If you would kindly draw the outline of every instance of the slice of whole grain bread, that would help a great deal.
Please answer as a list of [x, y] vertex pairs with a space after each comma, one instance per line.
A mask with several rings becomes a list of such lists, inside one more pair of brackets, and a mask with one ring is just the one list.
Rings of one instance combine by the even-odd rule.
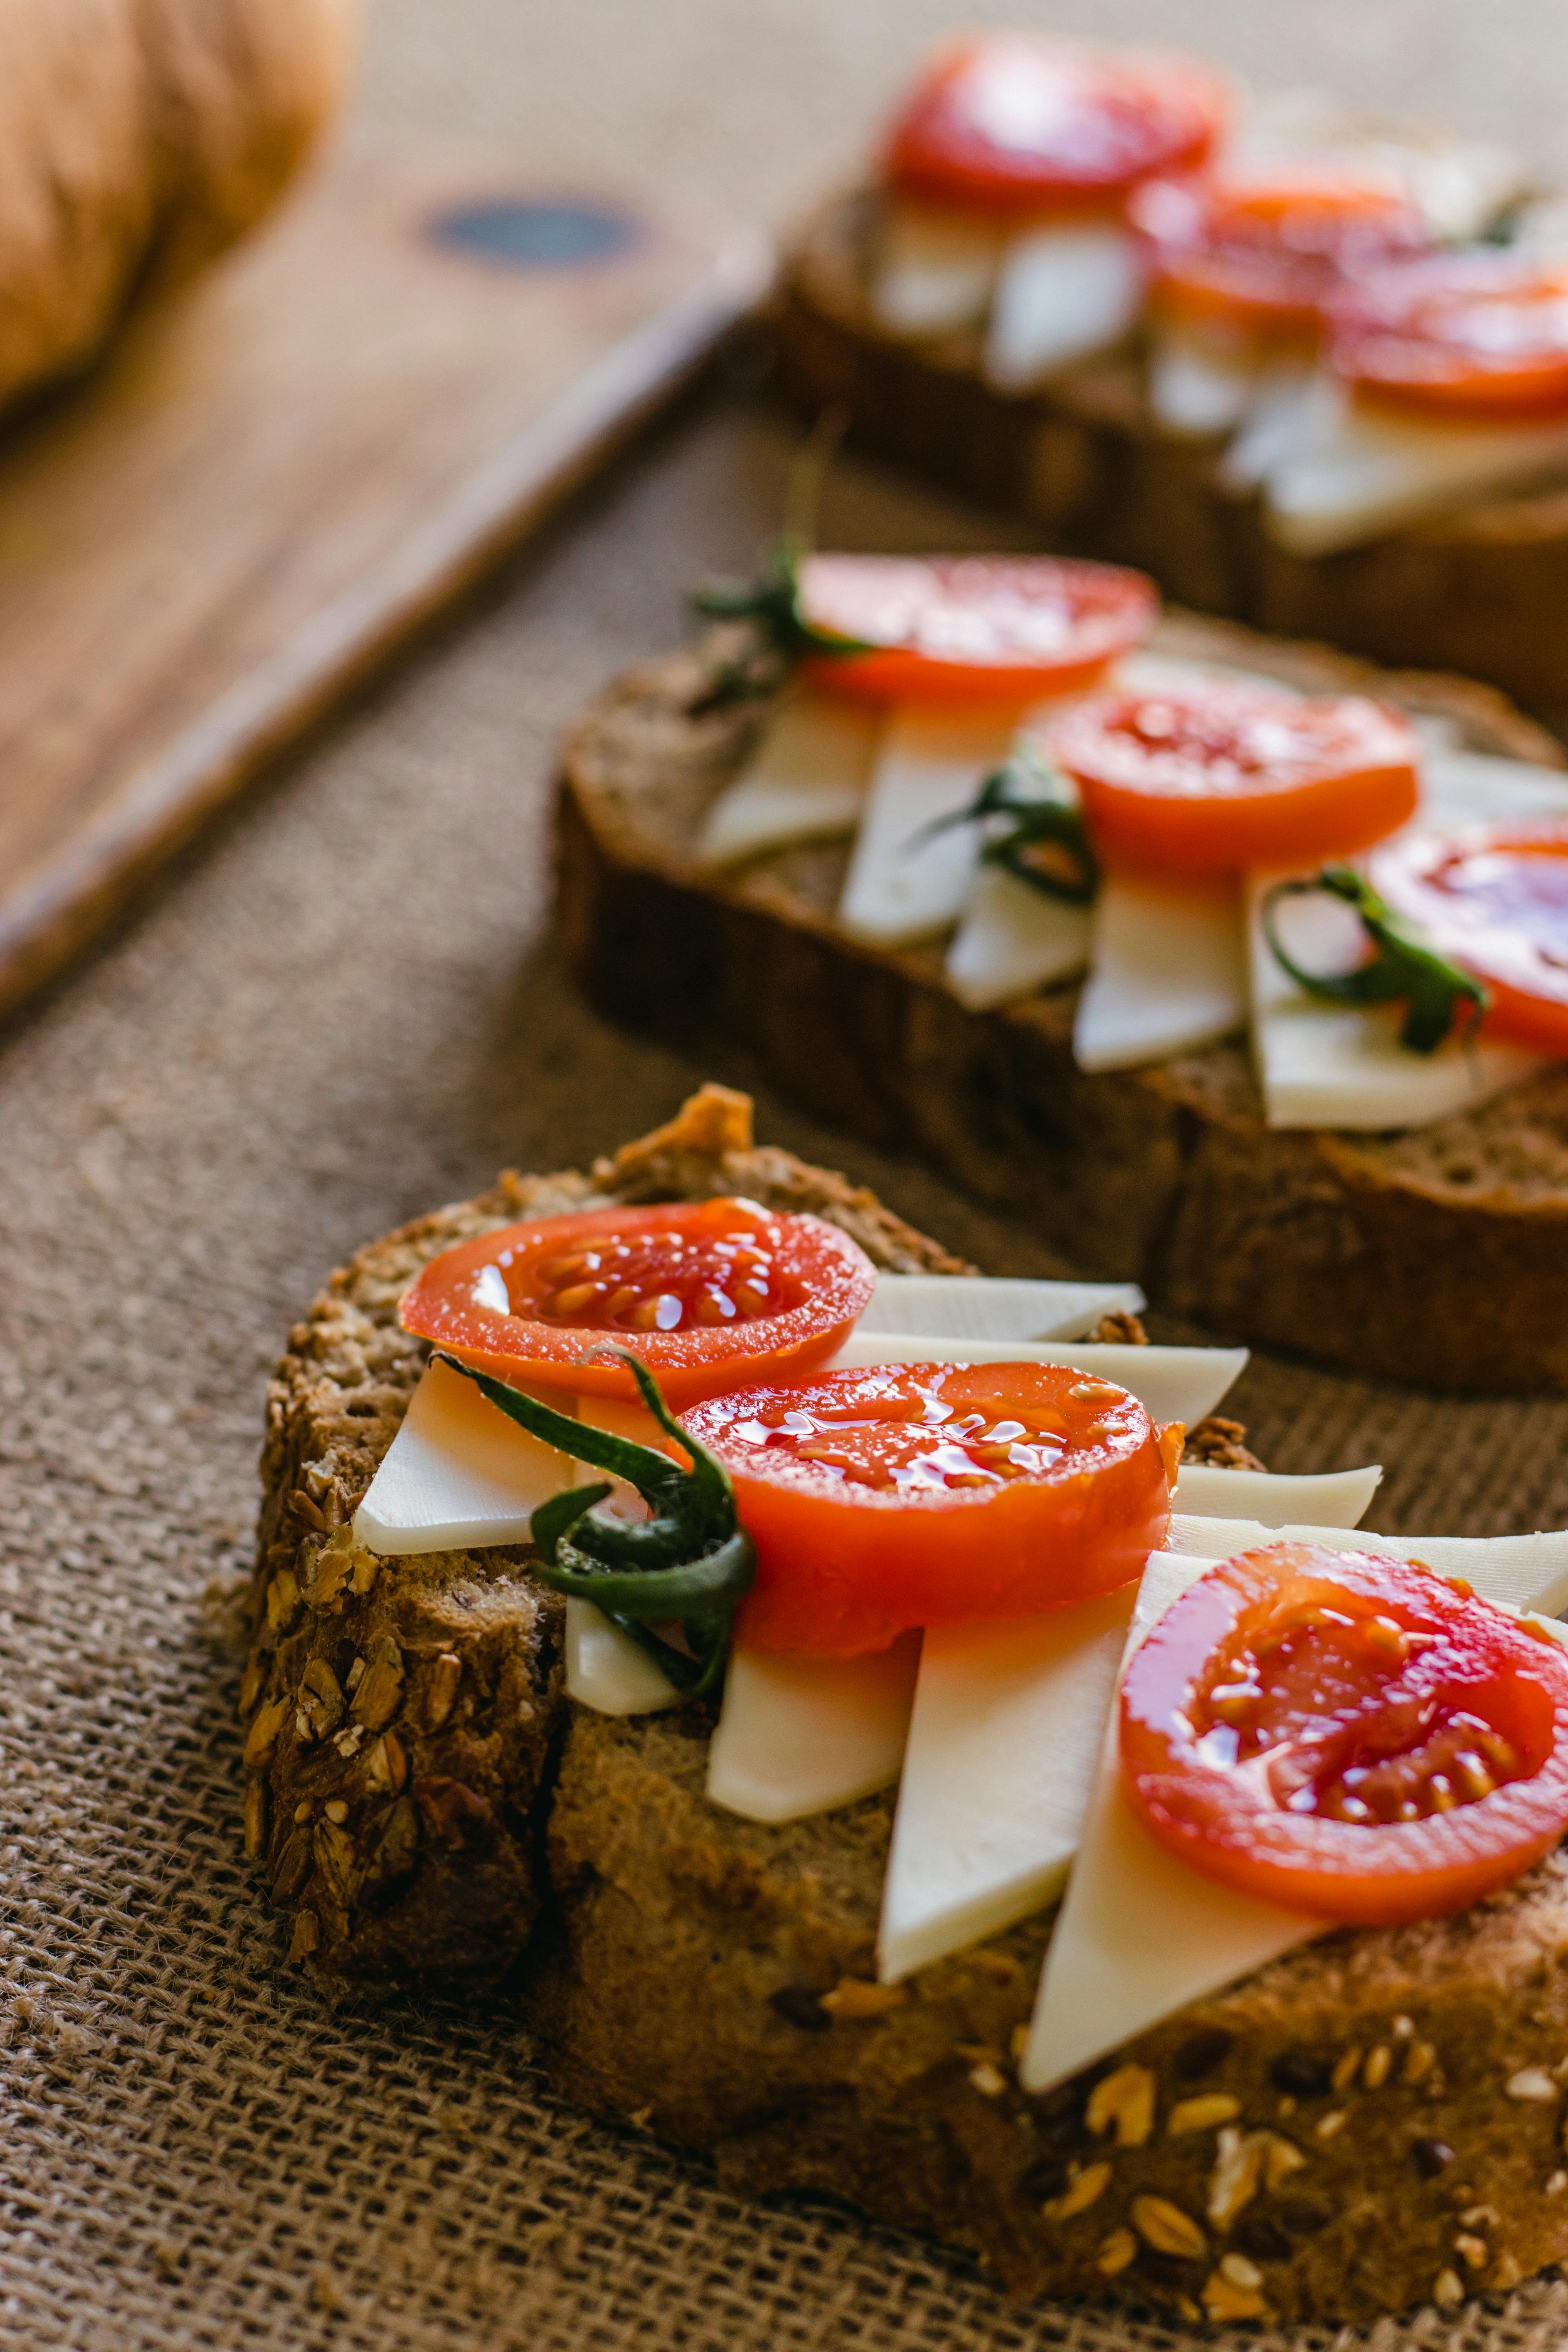
[[563, 1696], [557, 1601], [530, 1577], [526, 1548], [384, 1559], [353, 1546], [348, 1523], [407, 1405], [425, 1352], [396, 1328], [396, 1298], [420, 1265], [452, 1242], [505, 1223], [598, 1202], [745, 1194], [832, 1218], [889, 1268], [957, 1273], [962, 1264], [840, 1177], [752, 1144], [746, 1098], [707, 1087], [672, 1125], [584, 1174], [518, 1179], [372, 1244], [335, 1276], [292, 1334], [268, 1401], [263, 1522], [245, 1685], [247, 1848], [293, 1922], [289, 1955], [329, 1975], [491, 1981], [515, 1969], [560, 2089], [715, 2158], [722, 2179], [743, 2194], [806, 2188], [977, 2252], [1018, 2293], [1105, 2294], [1129, 2284], [1191, 2318], [1363, 2320], [1420, 2300], [1507, 2285], [1568, 2252], [1559, 2075], [1568, 2046], [1568, 1876], [1561, 1855], [1471, 1914], [1398, 1932], [1336, 1933], [1159, 2026], [1078, 2082], [1038, 2100], [1016, 2092], [1011, 2063], [1050, 1926], [1045, 1915], [887, 1990], [874, 1983], [873, 1951], [892, 1799], [774, 1829], [722, 1814], [703, 1795], [710, 1709], [627, 1721], [596, 1717]]
[[1568, 640], [1559, 617], [1568, 606], [1568, 481], [1486, 498], [1369, 543], [1315, 559], [1288, 553], [1265, 532], [1258, 500], [1227, 494], [1216, 481], [1215, 451], [1163, 434], [1148, 410], [1142, 366], [1134, 355], [1083, 363], [1026, 397], [997, 394], [984, 380], [977, 335], [919, 342], [891, 339], [872, 322], [867, 297], [868, 251], [879, 193], [866, 188], [822, 206], [787, 252], [773, 310], [782, 385], [812, 415], [827, 406], [847, 411], [858, 443], [962, 492], [1037, 521], [1051, 546], [1144, 567], [1181, 602], [1287, 635], [1318, 637], [1388, 664], [1454, 668], [1490, 680], [1560, 727], [1568, 726]]
[[[1075, 986], [1055, 987], [984, 1014], [965, 1009], [942, 982], [941, 948], [884, 952], [849, 940], [833, 920], [848, 853], [842, 847], [795, 848], [717, 876], [700, 867], [694, 848], [704, 811], [737, 767], [766, 709], [705, 706], [713, 655], [700, 649], [638, 668], [607, 689], [575, 730], [566, 748], [560, 801], [560, 921], [570, 961], [591, 1000], [609, 1016], [689, 1046], [720, 1038], [756, 1054], [772, 1080], [834, 1125], [934, 1162], [960, 1185], [1032, 1224], [1089, 1273], [1139, 1280], [1153, 1299], [1227, 1334], [1442, 1390], [1506, 1392], [1568, 1389], [1568, 1068], [1557, 1068], [1476, 1108], [1419, 1131], [1384, 1135], [1269, 1131], [1244, 1045], [1232, 1042], [1143, 1070], [1087, 1076], [1071, 1055]], [[1560, 747], [1490, 690], [1452, 677], [1373, 671], [1345, 656], [1174, 614], [1160, 628], [1158, 647], [1267, 671], [1309, 689], [1365, 690], [1451, 722], [1470, 748], [1560, 764]]]

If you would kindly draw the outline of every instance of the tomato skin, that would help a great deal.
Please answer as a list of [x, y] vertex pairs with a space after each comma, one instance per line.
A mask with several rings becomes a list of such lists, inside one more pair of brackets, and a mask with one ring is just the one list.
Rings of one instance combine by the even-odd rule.
[[1333, 308], [1330, 361], [1336, 373], [1363, 399], [1441, 418], [1499, 422], [1556, 418], [1568, 413], [1568, 268], [1501, 247], [1413, 260], [1377, 270], [1343, 292]]
[[[813, 1216], [768, 1212], [745, 1202], [721, 1198], [700, 1203], [590, 1210], [499, 1229], [445, 1251], [425, 1268], [399, 1302], [403, 1327], [498, 1378], [526, 1387], [534, 1381], [591, 1394], [637, 1398], [635, 1382], [625, 1366], [612, 1360], [582, 1362], [586, 1351], [609, 1344], [635, 1353], [658, 1378], [668, 1402], [678, 1408], [746, 1380], [802, 1370], [827, 1359], [842, 1342], [871, 1296], [876, 1271], [857, 1244], [838, 1228]], [[726, 1238], [740, 1235], [767, 1264], [759, 1308], [706, 1326], [683, 1316], [681, 1328], [629, 1328], [611, 1317], [574, 1321], [539, 1311], [562, 1291], [547, 1269], [588, 1252], [602, 1256], [613, 1276], [616, 1245], [631, 1250], [647, 1295], [657, 1297], [662, 1265], [671, 1284], [701, 1293], [706, 1266], [734, 1286], [736, 1258], [725, 1255]], [[500, 1307], [497, 1285], [508, 1293], [513, 1311]]]
[[1493, 1002], [1484, 1022], [1487, 1033], [1559, 1057], [1568, 1057], [1568, 824], [1555, 825], [1473, 825], [1448, 833], [1409, 832], [1374, 851], [1368, 862], [1369, 880], [1392, 907], [1419, 925], [1444, 954], [1487, 984]]
[[1102, 50], [1023, 34], [1003, 34], [957, 43], [935, 57], [893, 125], [885, 151], [885, 171], [895, 185], [935, 203], [992, 215], [1024, 215], [1117, 205], [1131, 184], [1153, 172], [1200, 165], [1207, 158], [1229, 113], [1229, 92], [1218, 75], [1196, 60], [1147, 52]]
[[808, 556], [800, 566], [800, 602], [805, 619], [817, 630], [877, 647], [869, 653], [806, 657], [802, 673], [820, 689], [875, 701], [1011, 705], [1085, 689], [1097, 682], [1110, 660], [1148, 639], [1158, 617], [1158, 593], [1144, 574], [1121, 567], [1069, 559], [980, 556], [911, 558], [832, 554]]
[[[908, 1628], [1033, 1615], [1118, 1588], [1135, 1579], [1168, 1528], [1177, 1424], [1163, 1435], [1127, 1392], [1062, 1366], [898, 1365], [771, 1384], [719, 1396], [682, 1417], [682, 1424], [724, 1461], [733, 1478], [742, 1522], [757, 1546], [758, 1575], [736, 1623], [740, 1637], [763, 1650], [840, 1657], [880, 1650]], [[944, 1405], [957, 1422], [973, 1413], [1018, 1417], [1060, 1432], [1068, 1443], [1051, 1469], [983, 1486], [865, 1485], [765, 1436], [790, 1412], [824, 1423], [829, 1446], [838, 1428], [879, 1460], [877, 1425], [886, 1416], [893, 1439], [942, 1444], [942, 1425], [926, 1416]]]
[[1367, 846], [1406, 822], [1417, 807], [1417, 741], [1406, 720], [1380, 705], [1354, 697], [1308, 699], [1218, 679], [1168, 693], [1095, 697], [1068, 709], [1050, 728], [1050, 749], [1079, 787], [1090, 835], [1106, 864], [1163, 874], [1221, 874], [1274, 866], [1310, 865]]
[[[1213, 1568], [1166, 1613], [1131, 1658], [1119, 1704], [1122, 1790], [1154, 1839], [1202, 1874], [1250, 1895], [1328, 1920], [1384, 1927], [1458, 1911], [1521, 1875], [1568, 1830], [1568, 1656], [1552, 1639], [1416, 1562], [1283, 1542]], [[1241, 1754], [1248, 1725], [1268, 1720], [1255, 1750]], [[1392, 1818], [1374, 1813], [1359, 1791], [1373, 1791]], [[1419, 1817], [1397, 1818], [1396, 1803], [1407, 1801]], [[1363, 1819], [1334, 1810], [1359, 1804]]]
[[1304, 167], [1220, 181], [1153, 181], [1138, 189], [1130, 204], [1130, 219], [1150, 244], [1154, 273], [1153, 303], [1167, 315], [1242, 328], [1265, 336], [1315, 340], [1325, 316], [1352, 271], [1431, 248], [1430, 234], [1416, 206], [1385, 181]]

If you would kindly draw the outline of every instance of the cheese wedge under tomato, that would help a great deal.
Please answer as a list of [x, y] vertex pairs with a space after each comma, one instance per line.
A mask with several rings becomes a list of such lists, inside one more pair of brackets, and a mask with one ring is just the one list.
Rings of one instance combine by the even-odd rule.
[[986, 1341], [1078, 1339], [1110, 1312], [1136, 1313], [1146, 1302], [1135, 1285], [1081, 1283], [1044, 1279], [878, 1273], [873, 1297], [856, 1325], [857, 1335], [918, 1332], [934, 1338]]
[[1004, 393], [1030, 391], [1057, 370], [1106, 348], [1128, 333], [1142, 306], [1144, 273], [1138, 243], [1123, 226], [1091, 223], [1053, 223], [1013, 236], [995, 277], [983, 365], [988, 382]]
[[[1274, 877], [1255, 876], [1247, 889], [1252, 1047], [1268, 1123], [1276, 1129], [1328, 1128], [1363, 1131], [1421, 1126], [1473, 1108], [1544, 1068], [1544, 1058], [1511, 1044], [1450, 1037], [1434, 1055], [1416, 1054], [1399, 1043], [1400, 1007], [1361, 1008], [1327, 1003], [1300, 990], [1274, 958], [1262, 930], [1261, 904]], [[1436, 828], [1512, 818], [1568, 820], [1568, 773], [1436, 744], [1423, 751], [1419, 824]], [[1359, 924], [1344, 904], [1323, 897], [1291, 899], [1279, 909], [1279, 929], [1292, 955], [1310, 971], [1345, 970], [1364, 951]]]
[[1280, 546], [1301, 556], [1322, 556], [1376, 538], [1489, 492], [1523, 488], [1568, 467], [1568, 419], [1499, 423], [1470, 420], [1451, 423], [1409, 415], [1354, 400], [1324, 374], [1295, 412], [1291, 432], [1261, 471], [1265, 528]]
[[879, 740], [871, 782], [838, 912], [840, 924], [851, 936], [879, 946], [904, 946], [935, 935], [957, 920], [976, 866], [978, 845], [973, 825], [955, 825], [933, 834], [929, 828], [972, 802], [982, 779], [1005, 759], [1015, 733], [1016, 715], [987, 710], [942, 709], [905, 706], [890, 712]]
[[710, 805], [696, 847], [700, 861], [712, 867], [729, 866], [795, 844], [846, 837], [856, 830], [867, 800], [883, 716], [874, 707], [799, 687], [785, 695], [735, 776]]
[[[1154, 1843], [1121, 1796], [1116, 1715], [1112, 1706], [1102, 1727], [1099, 1765], [1077, 1859], [1048, 1952], [1020, 2067], [1022, 2085], [1033, 2094], [1047, 2090], [1173, 2012], [1215, 1991], [1325, 1930], [1325, 1922], [1223, 1887], [1191, 1869]], [[1518, 1608], [1519, 1539], [1503, 1539], [1500, 1551], [1485, 1542], [1457, 1539], [1390, 1540], [1362, 1535], [1356, 1545], [1416, 1558], [1447, 1573], [1463, 1575], [1483, 1595]], [[1209, 1563], [1183, 1553], [1165, 1552], [1152, 1557], [1132, 1613], [1128, 1654]], [[1526, 1607], [1550, 1612], [1568, 1579], [1568, 1533], [1530, 1539], [1541, 1579]]]
[[707, 1791], [711, 1802], [748, 1819], [777, 1823], [842, 1807], [896, 1783], [902, 1767], [921, 1643], [920, 1633], [909, 1633], [880, 1653], [847, 1659], [795, 1658], [754, 1649], [738, 1641], [731, 1649], [720, 1718], [710, 1745]]
[[893, 336], [921, 339], [954, 334], [981, 325], [986, 316], [1008, 235], [1005, 225], [992, 216], [919, 203], [889, 192], [883, 195], [873, 233], [869, 293], [871, 314], [878, 326]]
[[1076, 1009], [1073, 1041], [1075, 1059], [1091, 1074], [1141, 1066], [1211, 1045], [1245, 1026], [1247, 1008], [1246, 935], [1239, 889], [1232, 884], [1175, 888], [1122, 875], [1105, 876], [1094, 907], [1089, 974]]

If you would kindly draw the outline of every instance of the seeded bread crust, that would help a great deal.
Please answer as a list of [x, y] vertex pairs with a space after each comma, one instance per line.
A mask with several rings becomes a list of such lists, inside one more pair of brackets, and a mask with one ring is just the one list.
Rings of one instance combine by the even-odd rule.
[[[583, 989], [608, 1016], [690, 1046], [719, 1037], [755, 1053], [776, 1085], [837, 1126], [932, 1161], [964, 1188], [1031, 1223], [1088, 1272], [1141, 1281], [1152, 1298], [1230, 1335], [1441, 1390], [1507, 1392], [1568, 1389], [1568, 1069], [1555, 1069], [1468, 1113], [1410, 1134], [1270, 1133], [1244, 1047], [1230, 1043], [1146, 1070], [1086, 1076], [1070, 1052], [1076, 986], [1058, 987], [984, 1014], [967, 1011], [942, 982], [940, 948], [883, 952], [849, 941], [833, 921], [848, 853], [840, 846], [790, 849], [717, 877], [699, 867], [693, 848], [706, 807], [736, 769], [765, 709], [703, 706], [713, 656], [699, 649], [630, 672], [594, 704], [567, 743], [560, 799], [560, 923]], [[1229, 625], [1170, 615], [1155, 642], [1166, 651], [1238, 663], [1312, 689], [1366, 690], [1453, 723], [1470, 748], [1561, 765], [1561, 747], [1490, 689], [1441, 677], [1381, 672], [1319, 647], [1284, 645]]]
[[1312, 559], [1280, 550], [1264, 531], [1258, 502], [1220, 489], [1213, 448], [1165, 436], [1149, 414], [1141, 360], [1121, 354], [1064, 372], [1047, 391], [1021, 397], [999, 394], [984, 381], [976, 335], [901, 342], [875, 326], [867, 303], [868, 252], [879, 194], [864, 188], [828, 203], [806, 224], [785, 258], [774, 309], [782, 387], [808, 413], [844, 408], [860, 444], [961, 491], [1037, 521], [1052, 546], [1143, 567], [1183, 603], [1285, 635], [1322, 638], [1387, 664], [1454, 668], [1489, 679], [1561, 728], [1568, 723], [1568, 644], [1556, 620], [1568, 600], [1568, 484], [1489, 498], [1367, 544]]
[[395, 1324], [400, 1291], [437, 1249], [515, 1219], [610, 1201], [707, 1197], [725, 1190], [828, 1216], [897, 1271], [967, 1270], [844, 1179], [752, 1144], [746, 1099], [710, 1087], [668, 1128], [584, 1174], [518, 1179], [372, 1244], [334, 1277], [291, 1338], [269, 1397], [252, 1651], [245, 1679], [247, 1847], [293, 1923], [289, 1956], [327, 1975], [471, 1982], [516, 1969], [561, 2091], [712, 2157], [736, 2191], [822, 2190], [976, 2252], [1018, 2294], [1104, 2294], [1130, 2287], [1192, 2319], [1351, 2319], [1509, 2284], [1568, 2252], [1568, 2176], [1560, 2149], [1568, 2048], [1568, 1874], [1559, 1854], [1505, 1895], [1461, 1917], [1394, 1933], [1335, 1934], [1169, 2021], [1059, 2093], [1025, 2100], [1011, 2068], [1050, 1927], [1045, 1915], [888, 1990], [874, 1983], [874, 1937], [892, 1813], [889, 1798], [775, 1829], [721, 1814], [703, 1796], [710, 1709], [626, 1721], [594, 1717], [563, 1696], [556, 1600], [531, 1580], [524, 1549], [385, 1560], [353, 1546], [347, 1524], [405, 1413], [424, 1354]]

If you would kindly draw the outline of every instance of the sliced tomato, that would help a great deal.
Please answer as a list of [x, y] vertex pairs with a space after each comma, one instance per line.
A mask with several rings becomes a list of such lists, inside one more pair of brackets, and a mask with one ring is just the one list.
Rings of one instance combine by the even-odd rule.
[[886, 152], [886, 172], [895, 184], [940, 204], [996, 214], [1028, 214], [1063, 207], [1114, 204], [1132, 184], [1151, 173], [1200, 163], [1209, 155], [1228, 114], [1228, 89], [1218, 75], [1194, 59], [1133, 50], [1101, 50], [1018, 32], [968, 39], [934, 58], [892, 127]]
[[1129, 216], [1152, 247], [1154, 305], [1167, 315], [1234, 326], [1273, 336], [1314, 337], [1330, 306], [1353, 273], [1394, 257], [1427, 251], [1432, 240], [1422, 214], [1393, 178], [1370, 172], [1357, 175], [1343, 164], [1301, 164], [1271, 172], [1210, 182], [1159, 180], [1142, 186], [1130, 202]]
[[534, 1381], [595, 1394], [636, 1397], [633, 1377], [621, 1363], [583, 1360], [609, 1342], [640, 1357], [678, 1407], [743, 1381], [785, 1376], [821, 1362], [839, 1346], [871, 1296], [876, 1272], [858, 1244], [838, 1228], [813, 1216], [773, 1213], [743, 1199], [721, 1197], [696, 1204], [605, 1208], [519, 1224], [479, 1236], [440, 1255], [427, 1265], [400, 1301], [403, 1326], [497, 1377], [525, 1387]]
[[684, 1416], [682, 1424], [727, 1464], [734, 1481], [741, 1518], [757, 1548], [758, 1574], [737, 1624], [742, 1639], [768, 1650], [844, 1656], [883, 1648], [907, 1628], [1038, 1614], [1128, 1583], [1164, 1537], [1181, 1440], [1180, 1423], [1158, 1431], [1141, 1403], [1117, 1386], [1062, 1366], [1003, 1363], [970, 1366], [896, 1365], [752, 1388], [718, 1396]]
[[1488, 1030], [1551, 1055], [1568, 1057], [1568, 823], [1555, 826], [1479, 825], [1447, 833], [1409, 832], [1374, 850], [1367, 866], [1372, 885], [1394, 909], [1417, 924], [1441, 952], [1487, 984], [1492, 996]]
[[1431, 257], [1380, 269], [1344, 292], [1335, 307], [1329, 356], [1335, 372], [1362, 395], [1435, 415], [1503, 421], [1568, 413], [1568, 266], [1501, 247]]
[[1365, 847], [1406, 821], [1416, 807], [1418, 743], [1407, 721], [1385, 707], [1360, 698], [1300, 698], [1265, 687], [1215, 680], [1168, 692], [1095, 697], [1068, 709], [1050, 728], [1050, 749], [1078, 784], [1093, 844], [1108, 864], [1157, 872], [1220, 873], [1319, 861]]
[[829, 691], [880, 701], [1017, 704], [1088, 688], [1111, 660], [1150, 637], [1159, 614], [1158, 593], [1144, 574], [1120, 567], [1058, 558], [964, 556], [921, 558], [825, 554], [806, 557], [799, 569], [802, 615], [814, 629], [875, 650], [808, 658], [803, 667], [813, 683]]
[[1123, 1789], [1158, 1843], [1208, 1876], [1254, 1896], [1329, 1919], [1383, 1926], [1456, 1911], [1519, 1876], [1568, 1830], [1568, 1656], [1552, 1637], [1418, 1563], [1289, 1541], [1242, 1555], [1210, 1570], [1167, 1612], [1134, 1655], [1123, 1681], [1119, 1720]]

